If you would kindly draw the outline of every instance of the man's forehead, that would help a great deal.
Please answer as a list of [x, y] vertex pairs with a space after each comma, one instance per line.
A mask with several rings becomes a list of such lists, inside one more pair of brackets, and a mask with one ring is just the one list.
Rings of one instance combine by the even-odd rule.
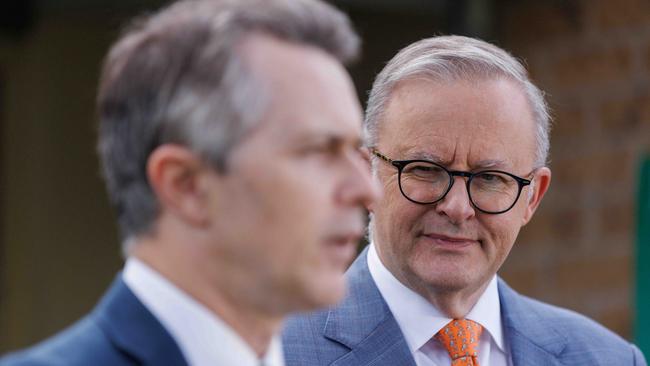
[[277, 37], [259, 32], [251, 32], [243, 37], [238, 47], [238, 51], [244, 61], [257, 78], [263, 79], [273, 84], [300, 83], [307, 82], [301, 77], [308, 76], [312, 78], [325, 77], [327, 72], [333, 67], [341, 66], [339, 62], [320, 48], [314, 46], [281, 39]]
[[280, 142], [299, 143], [320, 140], [336, 140], [355, 141], [360, 140], [362, 113], [351, 83], [342, 65], [334, 58], [318, 48], [284, 41], [276, 38], [255, 33], [248, 36], [245, 42], [243, 54], [256, 77], [263, 84], [270, 96], [269, 102], [258, 128], [268, 130], [268, 136]]
[[[279, 139], [299, 142], [303, 141], [330, 140], [343, 140], [354, 143], [361, 143], [361, 137], [360, 128], [356, 125], [352, 123], [345, 124], [331, 123], [325, 119], [313, 118], [308, 119], [296, 119], [292, 121], [284, 120], [279, 123], [283, 126], [277, 126], [280, 128], [274, 128], [275, 133]], [[275, 124], [275, 121], [270, 122]]]
[[[461, 156], [460, 151], [452, 146], [443, 147], [439, 144], [422, 144], [405, 142], [398, 145], [394, 150], [399, 156], [394, 157], [395, 159], [414, 160], [428, 160], [446, 166], [452, 166]], [[480, 169], [500, 169], [512, 166], [513, 162], [504, 152], [498, 149], [490, 151], [485, 150], [481, 151], [471, 151], [463, 158], [471, 168]]]
[[534, 123], [528, 102], [518, 84], [508, 80], [494, 80], [449, 82], [441, 83], [425, 79], [415, 79], [401, 83], [390, 98], [387, 109], [379, 129], [378, 142], [382, 148], [392, 145], [390, 149], [401, 154], [403, 159], [425, 159], [443, 163], [451, 163], [460, 158], [472, 166], [489, 168], [507, 166], [521, 159], [521, 155], [530, 155], [534, 153]]

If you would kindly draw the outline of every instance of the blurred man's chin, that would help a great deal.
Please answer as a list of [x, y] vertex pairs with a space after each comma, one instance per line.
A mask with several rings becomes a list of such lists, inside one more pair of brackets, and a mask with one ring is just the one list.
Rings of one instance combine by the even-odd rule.
[[347, 293], [347, 288], [344, 275], [342, 274], [324, 276], [317, 282], [311, 282], [306, 289], [305, 295], [299, 311], [311, 311], [320, 308], [332, 306], [339, 303]]

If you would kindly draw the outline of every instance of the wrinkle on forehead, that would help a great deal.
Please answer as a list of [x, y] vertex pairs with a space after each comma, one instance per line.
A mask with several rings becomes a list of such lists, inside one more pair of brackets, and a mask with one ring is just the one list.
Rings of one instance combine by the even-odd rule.
[[534, 157], [534, 126], [530, 109], [524, 95], [516, 84], [507, 80], [491, 80], [480, 82], [470, 82], [438, 83], [420, 80], [415, 80], [401, 85], [395, 90], [387, 108], [386, 121], [380, 133], [381, 141], [392, 145], [391, 153], [400, 155], [390, 157], [396, 159], [423, 159], [432, 160], [453, 169], [472, 170], [492, 168], [504, 170], [529, 169]]
[[506, 169], [516, 163], [503, 154], [504, 144], [493, 145], [488, 149], [479, 141], [477, 142], [472, 136], [443, 136], [440, 134], [433, 133], [415, 136], [412, 140], [409, 136], [404, 136], [405, 138], [394, 150], [397, 155], [391, 158], [399, 160], [413, 160], [418, 159], [429, 160], [449, 168], [453, 165], [460, 165], [471, 170], [482, 169]]

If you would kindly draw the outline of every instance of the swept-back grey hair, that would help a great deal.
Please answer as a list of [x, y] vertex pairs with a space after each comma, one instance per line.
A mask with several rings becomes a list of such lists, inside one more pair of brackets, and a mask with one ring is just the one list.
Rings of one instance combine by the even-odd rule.
[[289, 42], [317, 47], [344, 63], [357, 57], [360, 41], [346, 16], [332, 6], [318, 0], [182, 0], [151, 15], [136, 21], [112, 47], [106, 58], [98, 91], [99, 134], [98, 147], [110, 199], [117, 211], [119, 225], [124, 239], [130, 239], [149, 230], [159, 212], [159, 204], [148, 182], [146, 168], [149, 155], [161, 144], [174, 143], [186, 146], [210, 163], [217, 171], [226, 173], [229, 150], [261, 119], [270, 98], [261, 81], [255, 79], [237, 50], [246, 35], [258, 32]]
[[549, 141], [550, 119], [548, 107], [543, 92], [532, 83], [524, 66], [505, 50], [481, 40], [459, 36], [440, 36], [421, 40], [410, 45], [400, 51], [385, 67], [376, 78], [369, 96], [364, 126], [364, 132], [367, 145], [373, 147], [377, 144], [379, 124], [383, 123], [383, 115], [393, 90], [398, 82], [415, 77], [424, 77], [436, 81], [447, 82], [461, 80], [504, 78], [512, 80], [520, 85], [531, 107], [535, 123], [535, 138], [536, 142], [535, 161], [536, 166], [546, 165], [549, 149]]

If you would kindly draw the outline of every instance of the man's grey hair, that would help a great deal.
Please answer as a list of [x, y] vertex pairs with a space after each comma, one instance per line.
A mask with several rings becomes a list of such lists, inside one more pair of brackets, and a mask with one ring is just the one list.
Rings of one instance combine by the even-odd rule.
[[534, 158], [536, 167], [544, 166], [547, 162], [549, 147], [550, 116], [543, 92], [532, 83], [524, 66], [510, 54], [497, 46], [477, 39], [459, 36], [439, 36], [418, 41], [401, 50], [385, 67], [376, 78], [369, 96], [364, 126], [364, 133], [368, 146], [373, 147], [377, 146], [379, 125], [384, 122], [383, 117], [393, 89], [399, 82], [413, 78], [424, 77], [436, 82], [451, 82], [461, 80], [475, 80], [505, 78], [512, 80], [521, 86], [530, 105], [535, 123], [535, 131], [536, 149]]
[[124, 242], [150, 230], [159, 212], [159, 204], [147, 180], [146, 167], [149, 156], [158, 146], [167, 143], [180, 144], [187, 147], [222, 173], [226, 173], [229, 152], [253, 126], [260, 121], [270, 99], [270, 91], [264, 88], [262, 81], [256, 80], [237, 47], [248, 34], [261, 33], [289, 42], [316, 47], [344, 63], [357, 57], [360, 41], [346, 16], [329, 4], [315, 0], [185, 0], [177, 2], [150, 16], [137, 20], [112, 47], [105, 61], [98, 92], [99, 134], [98, 149], [111, 202], [117, 210], [118, 220]]

